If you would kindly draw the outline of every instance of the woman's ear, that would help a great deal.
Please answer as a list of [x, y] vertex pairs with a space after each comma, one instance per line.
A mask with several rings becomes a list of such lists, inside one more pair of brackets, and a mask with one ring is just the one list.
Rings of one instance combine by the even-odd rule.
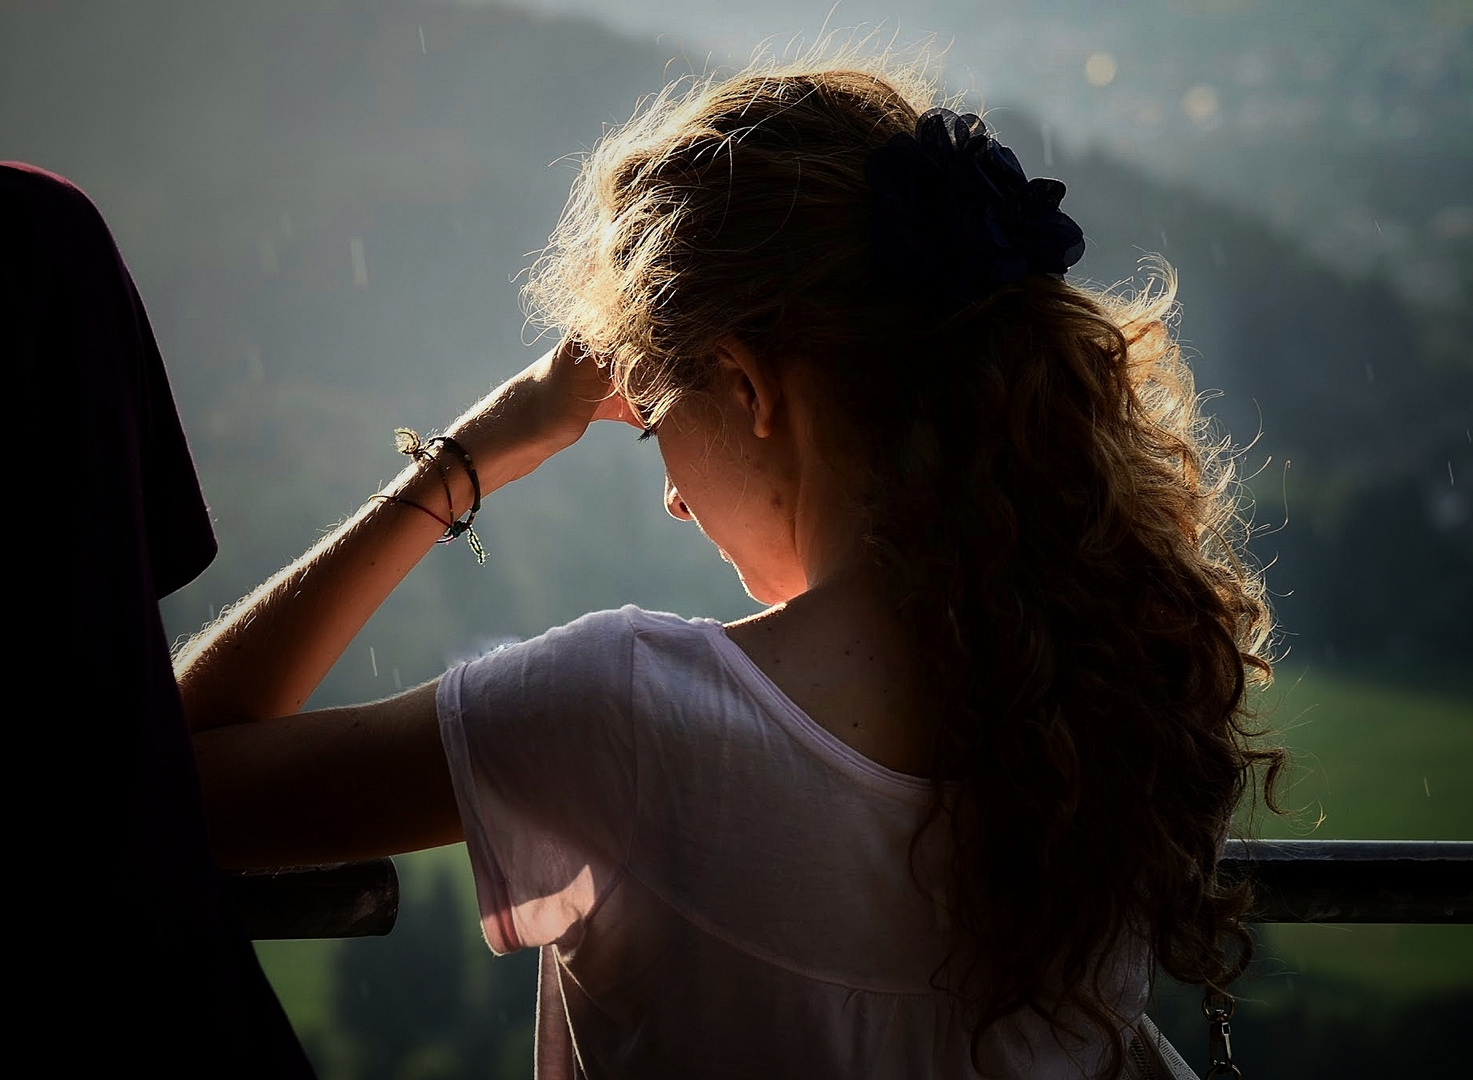
[[749, 418], [751, 431], [757, 438], [767, 438], [773, 433], [776, 414], [782, 403], [782, 387], [775, 368], [744, 343], [734, 337], [724, 339], [716, 345], [717, 359], [737, 404]]

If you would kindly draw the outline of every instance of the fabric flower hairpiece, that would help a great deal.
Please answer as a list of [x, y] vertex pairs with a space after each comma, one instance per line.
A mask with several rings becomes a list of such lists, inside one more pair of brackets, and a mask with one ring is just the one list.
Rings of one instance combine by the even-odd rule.
[[1027, 178], [1013, 151], [999, 143], [979, 116], [932, 108], [918, 119], [914, 135], [900, 133], [870, 154], [865, 171], [875, 197], [872, 231], [873, 251], [883, 271], [914, 288], [941, 296], [956, 310], [985, 297], [998, 287], [1021, 280], [1029, 272], [1061, 275], [1081, 258], [1086, 246], [1081, 228], [1058, 208], [1067, 188], [1059, 179]]

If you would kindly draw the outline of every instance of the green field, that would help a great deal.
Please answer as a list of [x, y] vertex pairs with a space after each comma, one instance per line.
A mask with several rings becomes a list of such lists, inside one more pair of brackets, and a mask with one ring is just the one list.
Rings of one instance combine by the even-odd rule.
[[[1275, 838], [1362, 839], [1473, 839], [1473, 699], [1295, 670], [1285, 664], [1259, 703], [1264, 725], [1277, 730], [1294, 760], [1283, 800], [1297, 811], [1286, 818], [1259, 812], [1251, 816], [1256, 834]], [[1272, 1011], [1306, 1006], [1295, 1001], [1296, 987], [1315, 986], [1316, 1006], [1358, 1017], [1473, 987], [1473, 927], [1347, 926], [1260, 926], [1260, 958], [1253, 978], [1239, 988], [1245, 1013], [1261, 1021]], [[473, 891], [463, 849], [456, 846], [397, 860], [403, 884], [403, 914], [394, 938], [416, 942], [437, 934], [461, 943], [469, 968], [446, 976], [465, 980], [476, 996], [488, 993], [476, 979], [505, 983], [504, 990], [531, 1005], [527, 966], [492, 960], [478, 938]], [[345, 954], [386, 942], [262, 942], [257, 950], [292, 1019], [317, 1060], [325, 1080], [363, 1076], [336, 1012], [343, 993], [335, 983]], [[505, 1034], [491, 1076], [528, 1076], [529, 1032], [524, 1021], [515, 1021]], [[454, 926], [426, 925], [431, 884], [448, 873], [461, 913]], [[464, 1075], [432, 1045], [421, 1054], [418, 1065], [406, 1063], [392, 1075], [425, 1077]], [[485, 1059], [473, 1073], [486, 1076]]]
[[[1473, 840], [1473, 700], [1440, 693], [1417, 693], [1376, 683], [1302, 672], [1284, 665], [1259, 706], [1266, 723], [1277, 731], [1294, 758], [1283, 800], [1296, 811], [1285, 818], [1259, 811], [1252, 816], [1256, 834], [1269, 838]], [[1410, 999], [1445, 990], [1473, 987], [1473, 926], [1323, 925], [1274, 925], [1260, 927], [1262, 959], [1257, 991], [1276, 998], [1300, 976], [1324, 976], [1361, 984], [1379, 1000]]]
[[1265, 723], [1277, 731], [1294, 758], [1285, 801], [1299, 812], [1287, 819], [1259, 813], [1254, 823], [1261, 835], [1278, 838], [1359, 839], [1473, 839], [1473, 700], [1436, 693], [1417, 693], [1374, 683], [1308, 673], [1285, 665], [1280, 668], [1274, 684], [1262, 694], [1259, 709]]

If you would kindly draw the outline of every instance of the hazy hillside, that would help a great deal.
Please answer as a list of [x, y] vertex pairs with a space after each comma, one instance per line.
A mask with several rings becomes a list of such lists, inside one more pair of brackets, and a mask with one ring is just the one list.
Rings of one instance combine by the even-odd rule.
[[[578, 152], [686, 63], [658, 47], [632, 44], [588, 22], [418, 0], [351, 0], [310, 13], [282, 0], [240, 6], [160, 1], [99, 4], [63, 3], [0, 15], [0, 151], [66, 172], [89, 190], [111, 219], [155, 318], [225, 542], [220, 563], [170, 609], [177, 629], [195, 625], [279, 564], [397, 468], [388, 435], [397, 423], [431, 427], [528, 358], [513, 278], [545, 238], [564, 199]], [[1094, 153], [1075, 158], [1070, 143], [1049, 142], [1024, 104], [1000, 108], [991, 114], [1031, 171], [1060, 174], [1092, 245], [1081, 271], [1104, 283], [1129, 275], [1142, 252], [1161, 251], [1182, 273], [1182, 337], [1198, 355], [1199, 387], [1224, 392], [1210, 406], [1239, 443], [1257, 440], [1242, 461], [1260, 498], [1258, 556], [1271, 562], [1280, 610], [1301, 656], [1375, 662], [1457, 660], [1473, 650], [1465, 612], [1473, 606], [1473, 525], [1466, 485], [1473, 476], [1473, 362], [1448, 318], [1406, 304], [1383, 277], [1331, 273], [1284, 230]], [[350, 654], [327, 693], [346, 693], [377, 666], [382, 680], [430, 676], [453, 654], [503, 634], [526, 634], [587, 609], [626, 601], [729, 616], [748, 606], [700, 538], [659, 512], [657, 454], [610, 430], [497, 501], [484, 520], [493, 560], [480, 571], [462, 550], [438, 552]]]
[[1115, 0], [1109, 4], [1059, 0], [844, 0], [745, 0], [740, 5], [718, 0], [537, 0], [541, 10], [595, 13], [640, 37], [742, 60], [763, 38], [815, 37], [821, 28], [876, 27], [903, 43], [931, 33], [946, 51], [955, 84], [976, 89], [992, 104], [1025, 101], [1060, 143], [1092, 147], [1164, 179], [1188, 182], [1293, 234], [1338, 271], [1389, 277], [1405, 295], [1451, 314], [1466, 304], [1473, 281], [1473, 130], [1467, 95], [1473, 74], [1473, 8], [1462, 0]]

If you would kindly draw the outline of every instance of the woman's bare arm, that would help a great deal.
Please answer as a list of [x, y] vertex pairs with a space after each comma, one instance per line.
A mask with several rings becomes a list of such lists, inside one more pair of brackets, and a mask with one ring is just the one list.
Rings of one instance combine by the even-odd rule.
[[[428, 515], [399, 503], [372, 500], [313, 548], [231, 609], [184, 648], [175, 664], [187, 718], [194, 733], [214, 845], [221, 860], [230, 865], [324, 861], [400, 851], [458, 840], [459, 826], [437, 730], [433, 684], [375, 703], [294, 716], [374, 611], [442, 534], [444, 528]], [[565, 343], [492, 392], [455, 422], [448, 431], [474, 459], [484, 498], [576, 441], [594, 418], [632, 420], [598, 368]], [[446, 497], [439, 470], [416, 463], [403, 470], [386, 492], [443, 514]], [[441, 451], [453, 503], [449, 517], [462, 515], [473, 501], [469, 476], [450, 453]]]
[[463, 839], [458, 811], [439, 736], [435, 702], [437, 681], [375, 703], [306, 713], [263, 723], [217, 727], [194, 736], [212, 848], [221, 866], [240, 868], [320, 864], [390, 855], [456, 842]]

